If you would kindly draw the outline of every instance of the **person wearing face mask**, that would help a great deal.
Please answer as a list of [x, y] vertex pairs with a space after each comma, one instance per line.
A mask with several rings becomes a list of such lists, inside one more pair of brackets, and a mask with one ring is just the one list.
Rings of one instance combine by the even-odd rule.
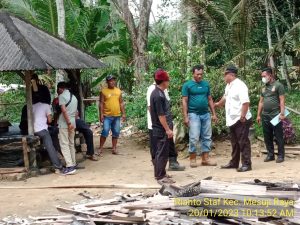
[[[224, 79], [227, 85], [225, 89], [225, 94], [219, 102], [215, 103], [215, 107], [221, 107], [225, 105], [226, 119], [226, 126], [228, 126], [230, 130], [231, 141], [232, 149], [232, 159], [227, 165], [221, 166], [221, 169], [227, 169], [236, 168], [238, 172], [244, 172], [252, 170], [251, 161], [251, 146], [249, 138], [249, 130], [252, 123], [252, 116], [249, 108], [250, 102], [248, 93], [248, 89], [245, 83], [237, 77], [238, 69], [234, 66], [229, 66], [225, 71], [224, 75]], [[240, 155], [241, 155], [242, 166], [239, 169]]]
[[285, 155], [284, 144], [283, 131], [282, 122], [281, 122], [275, 126], [272, 125], [270, 121], [276, 116], [280, 113], [280, 119], [281, 121], [285, 119], [285, 115], [284, 113], [285, 109], [285, 105], [284, 86], [280, 82], [275, 80], [275, 77], [271, 68], [266, 68], [261, 72], [262, 81], [265, 85], [263, 88], [258, 106], [257, 123], [260, 124], [262, 123], [264, 137], [264, 141], [268, 152], [268, 154], [264, 161], [267, 162], [275, 160], [274, 151], [274, 142], [273, 144], [274, 136], [276, 137], [278, 148], [278, 157], [275, 163], [280, 163], [284, 161], [284, 153]]

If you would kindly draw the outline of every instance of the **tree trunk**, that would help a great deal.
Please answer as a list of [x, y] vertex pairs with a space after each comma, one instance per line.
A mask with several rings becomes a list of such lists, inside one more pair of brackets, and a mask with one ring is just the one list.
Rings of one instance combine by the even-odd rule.
[[120, 16], [125, 23], [130, 34], [133, 50], [133, 55], [135, 70], [135, 76], [138, 82], [143, 79], [142, 74], [148, 70], [148, 60], [146, 54], [148, 40], [149, 22], [150, 15], [151, 11], [152, 1], [154, 0], [141, 0], [138, 8], [139, 12], [139, 21], [138, 25], [136, 25], [132, 14], [129, 8], [128, 0], [112, 0], [118, 11]]
[[[65, 15], [64, 0], [56, 0], [57, 13], [58, 21], [58, 36], [63, 39], [65, 39]], [[55, 93], [57, 93], [57, 84], [62, 81], [64, 80], [64, 74], [62, 71], [58, 70], [57, 72], [56, 70], [56, 78]]]
[[[272, 51], [273, 49], [272, 42], [271, 31], [270, 22], [269, 7], [268, 0], [264, 0], [265, 6], [266, 15], [265, 13], [266, 18], [267, 28], [267, 36], [269, 51]], [[273, 54], [273, 52], [271, 56], [270, 55], [269, 61], [271, 68], [274, 68], [275, 66]]]
[[57, 11], [58, 21], [58, 36], [63, 39], [65, 39], [65, 13], [64, 4], [64, 0], [56, 0]]
[[187, 24], [187, 52], [186, 71], [187, 69], [186, 73], [188, 73], [190, 68], [191, 68], [191, 58], [190, 54], [192, 49], [192, 41], [193, 43], [192, 34], [192, 22], [188, 21]]

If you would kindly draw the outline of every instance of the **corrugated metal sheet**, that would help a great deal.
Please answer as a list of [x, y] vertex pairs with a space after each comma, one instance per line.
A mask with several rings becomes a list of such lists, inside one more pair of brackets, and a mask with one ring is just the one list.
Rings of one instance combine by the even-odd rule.
[[59, 39], [20, 19], [3, 12], [0, 12], [0, 71], [19, 70], [41, 70], [49, 68], [58, 69], [70, 69], [93, 68], [100, 68], [106, 66], [97, 59], [89, 54], [79, 49], [74, 47]]

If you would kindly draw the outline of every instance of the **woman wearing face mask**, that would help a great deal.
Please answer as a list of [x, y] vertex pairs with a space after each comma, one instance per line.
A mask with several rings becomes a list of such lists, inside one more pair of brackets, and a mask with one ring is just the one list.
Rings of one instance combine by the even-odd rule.
[[284, 142], [283, 133], [282, 122], [281, 122], [275, 126], [272, 125], [270, 121], [276, 116], [280, 113], [280, 120], [285, 119], [285, 105], [284, 86], [278, 81], [276, 81], [271, 68], [266, 68], [261, 72], [262, 81], [265, 85], [262, 90], [258, 108], [257, 120], [258, 124], [262, 123], [264, 136], [264, 140], [268, 153], [268, 154], [264, 161], [267, 162], [275, 160], [273, 139], [276, 138], [278, 147], [278, 157], [275, 163], [280, 163], [284, 161]]

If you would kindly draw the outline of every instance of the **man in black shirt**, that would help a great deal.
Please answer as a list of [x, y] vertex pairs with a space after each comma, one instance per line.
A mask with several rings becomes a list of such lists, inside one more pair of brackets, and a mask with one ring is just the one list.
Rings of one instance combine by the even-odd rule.
[[156, 178], [160, 184], [167, 183], [173, 183], [175, 182], [166, 175], [166, 165], [168, 160], [169, 150], [169, 145], [170, 141], [173, 137], [173, 123], [170, 108], [169, 102], [166, 97], [164, 91], [168, 88], [169, 84], [169, 76], [167, 72], [163, 70], [158, 70], [155, 75], [156, 88], [152, 93], [150, 99], [150, 111], [152, 123], [153, 136], [156, 137], [156, 150], [154, 162], [154, 173]]

